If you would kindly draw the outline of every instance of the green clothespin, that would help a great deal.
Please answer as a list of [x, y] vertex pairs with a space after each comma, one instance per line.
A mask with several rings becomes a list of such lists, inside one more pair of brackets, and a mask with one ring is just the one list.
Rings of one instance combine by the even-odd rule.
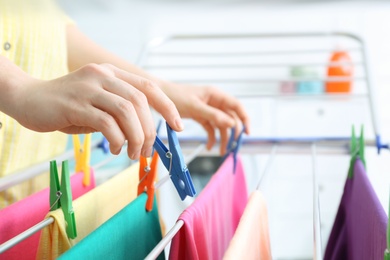
[[[384, 260], [390, 260], [390, 221], [388, 221], [387, 232], [387, 248], [385, 249], [384, 256]], [[390, 211], [390, 202], [389, 204], [389, 213]]]
[[361, 131], [359, 141], [359, 152], [358, 154], [359, 158], [362, 162], [364, 166], [364, 168], [366, 168], [365, 151], [365, 146], [364, 131], [364, 127], [362, 124], [361, 129]]
[[352, 126], [351, 144], [351, 152], [352, 152], [356, 151], [357, 147], [357, 141], [355, 132], [355, 128], [356, 127]]
[[350, 164], [348, 172], [348, 178], [352, 178], [353, 176], [353, 170], [356, 159], [359, 158], [362, 162], [365, 168], [366, 168], [365, 155], [365, 151], [364, 130], [364, 126], [361, 126], [361, 130], [359, 139], [358, 141], [355, 134], [355, 130], [354, 126], [352, 126], [351, 147], [351, 155]]
[[57, 167], [56, 160], [50, 162], [50, 211], [61, 208], [63, 212], [66, 225], [66, 232], [69, 238], [73, 239], [77, 237], [76, 223], [72, 203], [72, 194], [70, 182], [70, 177], [69, 172], [68, 161], [63, 161], [62, 163], [61, 182], [60, 186]]

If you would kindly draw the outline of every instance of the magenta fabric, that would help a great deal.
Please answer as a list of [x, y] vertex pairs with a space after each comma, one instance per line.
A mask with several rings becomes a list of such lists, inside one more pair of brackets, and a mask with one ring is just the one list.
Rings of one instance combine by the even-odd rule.
[[233, 159], [230, 155], [224, 162], [201, 193], [191, 206], [184, 211], [179, 218], [184, 221], [184, 225], [172, 241], [169, 259], [199, 259], [203, 260], [210, 259], [222, 259], [225, 252], [235, 232], [248, 200], [248, 196], [243, 167], [239, 156], [237, 159], [237, 168], [235, 174], [233, 172]]
[[[42, 221], [49, 211], [49, 187], [32, 195], [5, 208], [0, 211], [0, 244], [5, 242]], [[19, 259], [17, 260], [35, 259], [41, 232], [36, 233], [0, 255], [0, 259]], [[81, 173], [75, 174], [71, 176], [72, 196], [73, 200], [79, 197], [95, 187], [95, 183], [93, 170], [91, 167], [91, 183], [87, 188], [82, 184], [83, 174]]]
[[348, 178], [344, 187], [344, 191], [338, 211], [328, 242], [325, 253], [324, 260], [354, 260], [383, 259], [386, 246], [386, 234], [388, 218], [368, 178], [361, 160], [356, 160], [354, 167], [353, 178]]

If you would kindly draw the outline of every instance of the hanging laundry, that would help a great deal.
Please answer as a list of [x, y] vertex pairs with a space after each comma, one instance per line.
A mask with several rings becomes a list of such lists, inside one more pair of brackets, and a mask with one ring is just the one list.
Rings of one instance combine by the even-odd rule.
[[[143, 259], [149, 254], [162, 238], [156, 199], [154, 201], [152, 211], [148, 212], [145, 208], [147, 197], [146, 193], [143, 193], [131, 203], [84, 239], [74, 247], [58, 258], [62, 260], [71, 259], [113, 259], [117, 260], [138, 259]], [[164, 252], [157, 258], [162, 260], [165, 259]]]
[[184, 221], [184, 225], [172, 241], [169, 259], [222, 259], [223, 256], [234, 234], [246, 205], [248, 197], [243, 167], [239, 156], [237, 156], [237, 162], [235, 174], [233, 171], [233, 158], [231, 154], [224, 162], [201, 193], [196, 199], [193, 204], [184, 211], [179, 218]]
[[136, 163], [88, 193], [78, 199], [73, 201], [73, 209], [75, 213], [77, 232], [77, 237], [74, 239], [68, 239], [65, 229], [65, 222], [62, 210], [58, 209], [47, 214], [45, 218], [53, 217], [55, 221], [49, 226], [42, 230], [37, 256], [37, 259], [55, 259], [80, 241], [118, 212], [124, 208], [129, 203], [136, 198], [139, 179], [138, 176], [139, 163]]
[[362, 162], [358, 158], [354, 165], [353, 177], [347, 179], [344, 189], [344, 191], [338, 211], [328, 242], [325, 253], [324, 260], [352, 260], [383, 259], [384, 251], [386, 247], [386, 233], [388, 220], [385, 212], [367, 176]]
[[242, 216], [236, 231], [223, 258], [224, 260], [247, 259], [270, 260], [272, 259], [271, 254], [267, 208], [265, 200], [261, 192], [256, 190], [250, 196], [248, 203]]
[[[49, 188], [47, 188], [7, 207], [0, 211], [0, 244], [1, 244], [18, 235], [43, 220], [45, 216], [49, 211], [50, 208], [49, 203]], [[41, 231], [36, 233], [0, 255], [0, 259], [35, 259], [38, 247], [40, 235]], [[73, 197], [77, 198], [86, 193], [95, 187], [95, 182], [92, 167], [91, 169], [91, 182], [89, 186], [85, 187], [82, 183], [83, 177], [82, 173], [75, 174], [70, 177]]]

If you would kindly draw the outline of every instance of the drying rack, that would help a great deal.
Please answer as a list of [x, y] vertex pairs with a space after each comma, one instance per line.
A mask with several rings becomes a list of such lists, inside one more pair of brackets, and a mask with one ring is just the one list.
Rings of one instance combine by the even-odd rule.
[[[178, 35], [154, 39], [144, 50], [139, 60], [139, 64], [154, 74], [178, 82], [200, 84], [210, 84], [221, 88], [240, 99], [244, 105], [251, 104], [247, 108], [253, 123], [252, 136], [244, 138], [240, 152], [244, 155], [251, 157], [261, 154], [268, 155], [260, 175], [256, 175], [254, 183], [263, 190], [267, 188], [278, 155], [309, 155], [311, 195], [312, 221], [311, 243], [313, 259], [322, 259], [324, 249], [321, 223], [320, 190], [318, 178], [318, 155], [349, 155], [350, 128], [352, 124], [359, 125], [364, 123], [366, 134], [366, 145], [376, 147], [379, 153], [381, 149], [388, 149], [388, 145], [381, 142], [373, 91], [365, 42], [354, 34], [335, 32], [321, 33], [240, 34], [232, 35]], [[348, 94], [312, 94], [280, 93], [280, 87], [282, 83], [309, 81], [347, 81], [353, 81], [354, 91]], [[186, 131], [178, 136], [184, 153], [212, 156], [217, 155], [217, 148], [207, 152], [203, 149], [206, 138], [199, 127], [189, 121], [185, 122]], [[337, 44], [350, 53], [356, 70], [352, 78], [329, 77], [324, 76], [327, 67], [340, 65], [328, 62], [330, 54]], [[0, 191], [39, 173], [41, 164], [24, 172], [15, 179], [5, 179], [0, 182]], [[148, 256], [152, 259], [164, 250], [180, 227], [179, 221]], [[293, 66], [314, 68], [317, 73], [314, 77], [290, 77], [289, 70]], [[307, 123], [294, 130], [294, 123], [284, 119], [298, 115], [299, 124]], [[328, 124], [335, 125], [334, 129], [321, 129]], [[155, 187], [159, 188], [168, 178], [164, 178]], [[70, 158], [72, 153], [65, 153], [62, 158]], [[30, 232], [35, 232], [41, 227], [34, 227]], [[346, 110], [332, 110], [335, 106]], [[96, 148], [100, 146], [96, 141], [92, 146]], [[356, 112], [360, 118], [354, 117], [352, 112]], [[334, 115], [342, 118], [334, 121]], [[254, 163], [255, 168], [260, 169], [259, 165]], [[271, 245], [273, 231], [271, 226]], [[193, 159], [193, 154], [187, 162]]]
[[[266, 185], [266, 179], [271, 178], [270, 174], [275, 157], [281, 154], [289, 155], [304, 154], [309, 155], [310, 160], [312, 205], [307, 205], [312, 207], [312, 259], [322, 259], [324, 251], [324, 242], [322, 238], [317, 159], [319, 155], [350, 155], [349, 147], [352, 125], [365, 127], [366, 145], [376, 147], [378, 152], [390, 146], [381, 142], [380, 127], [378, 122], [369, 60], [365, 43], [362, 38], [348, 32], [309, 32], [311, 33], [221, 34], [172, 35], [153, 39], [144, 49], [138, 60], [138, 64], [155, 75], [165, 79], [185, 84], [204, 85], [213, 85], [237, 97], [247, 107], [252, 123], [252, 135], [244, 138], [240, 152], [252, 156], [259, 154], [269, 154], [261, 175], [257, 176], [260, 188]], [[301, 82], [344, 82], [351, 81], [353, 86], [352, 93], [322, 93], [314, 94], [283, 91], [283, 85], [294, 84]], [[352, 77], [327, 77], [326, 72], [328, 67], [344, 64], [329, 61], [331, 54], [336, 48], [350, 53], [354, 72]], [[184, 133], [178, 134], [183, 151], [192, 150], [200, 144], [206, 142], [206, 136], [199, 126], [187, 120]], [[167, 246], [182, 224], [177, 222], [147, 259], [153, 259]], [[311, 71], [309, 76], [292, 76], [291, 71], [294, 67]], [[203, 151], [201, 155], [212, 156], [217, 155], [217, 148], [210, 151]], [[271, 246], [273, 241], [271, 228]]]

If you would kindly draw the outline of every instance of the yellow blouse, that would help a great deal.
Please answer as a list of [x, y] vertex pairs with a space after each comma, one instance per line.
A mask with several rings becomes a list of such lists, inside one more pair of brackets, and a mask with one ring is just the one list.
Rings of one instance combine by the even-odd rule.
[[[0, 0], [0, 55], [6, 57], [32, 76], [41, 79], [51, 79], [62, 76], [68, 72], [67, 63], [66, 36], [66, 24], [71, 21], [49, 0], [36, 0], [32, 1], [14, 0]], [[67, 135], [59, 132], [47, 133], [39, 133], [26, 129], [13, 119], [0, 112], [0, 178], [38, 163], [46, 161], [64, 151], [67, 143]], [[48, 174], [44, 174], [38, 177], [9, 189], [0, 193], [0, 209], [41, 189], [48, 186]]]

